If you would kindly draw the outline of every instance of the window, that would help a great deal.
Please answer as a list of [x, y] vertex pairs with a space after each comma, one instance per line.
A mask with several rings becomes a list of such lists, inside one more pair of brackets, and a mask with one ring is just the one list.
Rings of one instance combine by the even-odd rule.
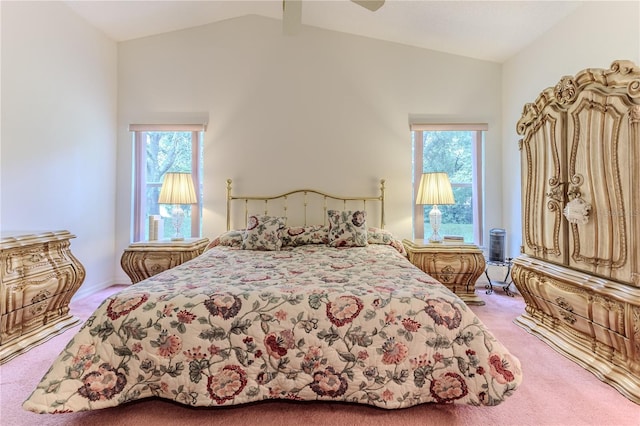
[[130, 125], [134, 141], [134, 196], [133, 241], [149, 240], [149, 215], [161, 215], [165, 221], [164, 234], [159, 238], [170, 238], [173, 234], [171, 206], [158, 204], [158, 198], [165, 173], [170, 172], [188, 172], [192, 174], [198, 204], [181, 206], [185, 209], [185, 217], [182, 227], [182, 234], [186, 237], [199, 237], [201, 233], [202, 195], [202, 142], [204, 129], [204, 125]]
[[432, 206], [415, 205], [416, 195], [422, 172], [446, 172], [451, 182], [456, 204], [439, 206], [442, 213], [441, 235], [452, 235], [463, 236], [465, 241], [482, 245], [483, 227], [483, 156], [484, 133], [487, 129], [487, 124], [451, 124], [445, 125], [423, 124], [412, 124], [413, 153], [414, 237], [427, 239], [431, 233], [431, 227], [429, 223], [429, 212]]

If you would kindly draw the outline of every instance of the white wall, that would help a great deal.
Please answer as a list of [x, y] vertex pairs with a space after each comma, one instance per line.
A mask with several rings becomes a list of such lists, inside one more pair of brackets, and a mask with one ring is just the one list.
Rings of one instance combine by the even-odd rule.
[[283, 37], [279, 21], [252, 16], [116, 45], [59, 2], [2, 2], [2, 74], [0, 227], [4, 230], [69, 229], [79, 237], [71, 242], [73, 250], [87, 268], [85, 288], [97, 288], [114, 282], [129, 282], [119, 266], [119, 256], [129, 241], [131, 198], [131, 138], [126, 127], [132, 122], [172, 121], [172, 117], [209, 117], [209, 129], [205, 137], [205, 235], [211, 237], [224, 230], [224, 179], [232, 177], [239, 192], [268, 192], [300, 187], [316, 187], [338, 193], [375, 191], [379, 177], [387, 178], [387, 227], [403, 238], [411, 234], [411, 145], [407, 121], [410, 114], [490, 123], [486, 151], [486, 228], [504, 226], [508, 231], [510, 253], [516, 255], [520, 242], [519, 156], [515, 126], [524, 105], [561, 77], [587, 67], [608, 67], [613, 60], [624, 58], [640, 63], [638, 3], [586, 2], [579, 10], [515, 57], [502, 65], [307, 27], [295, 37]]
[[608, 68], [614, 60], [627, 59], [640, 65], [640, 2], [586, 2], [574, 13], [503, 65], [503, 82], [502, 86], [504, 119], [503, 156], [504, 160], [503, 177], [503, 216], [508, 235], [508, 249], [511, 256], [518, 256], [521, 243], [521, 229], [520, 154], [518, 150], [518, 136], [515, 129], [525, 103], [534, 101], [542, 90], [556, 84], [563, 75], [573, 75], [586, 68]]
[[487, 224], [501, 224], [500, 163], [501, 112], [500, 97], [501, 68], [499, 64], [471, 59], [309, 27], [294, 36], [283, 36], [280, 21], [256, 16], [249, 16], [187, 30], [125, 42], [119, 45], [118, 191], [117, 244], [122, 249], [129, 243], [129, 212], [131, 208], [131, 137], [127, 130], [128, 124], [147, 120], [168, 121], [172, 111], [182, 116], [208, 114], [209, 124], [205, 137], [204, 192], [204, 236], [213, 237], [225, 229], [225, 179], [232, 178], [239, 193], [271, 193], [304, 187], [317, 188], [338, 194], [359, 194], [370, 191], [375, 196], [379, 178], [387, 179], [387, 227], [402, 238], [411, 236], [411, 142], [408, 124], [409, 113], [439, 118], [488, 122], [487, 159]]
[[117, 91], [116, 44], [76, 15], [64, 4], [57, 2], [1, 2], [2, 61], [1, 66], [1, 114], [0, 225], [2, 232], [26, 230], [30, 231], [67, 229], [78, 237], [71, 241], [71, 250], [87, 269], [86, 280], [78, 294], [113, 284], [115, 256], [114, 249], [115, 157], [116, 101]]

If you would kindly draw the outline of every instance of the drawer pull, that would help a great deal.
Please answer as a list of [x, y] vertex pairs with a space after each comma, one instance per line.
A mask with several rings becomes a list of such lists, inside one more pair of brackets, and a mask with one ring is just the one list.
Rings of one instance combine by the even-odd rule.
[[41, 303], [40, 304], [32, 305], [29, 309], [29, 311], [33, 317], [41, 314], [45, 312], [49, 304], [45, 303]]
[[555, 300], [559, 307], [570, 312], [573, 312], [574, 310], [573, 306], [569, 303], [562, 297], [557, 297]]
[[439, 278], [444, 282], [446, 283], [451, 282], [455, 273], [455, 272], [454, 268], [450, 265], [448, 265], [443, 268], [442, 269], [441, 274]]
[[31, 299], [32, 304], [34, 304], [45, 300], [51, 296], [51, 295], [50, 291], [46, 290], [42, 290]]
[[40, 253], [31, 253], [28, 260], [32, 263], [38, 263], [44, 260], [44, 256]]
[[562, 311], [561, 313], [560, 313], [564, 320], [570, 324], [573, 325], [577, 320], [573, 314], [571, 313]]

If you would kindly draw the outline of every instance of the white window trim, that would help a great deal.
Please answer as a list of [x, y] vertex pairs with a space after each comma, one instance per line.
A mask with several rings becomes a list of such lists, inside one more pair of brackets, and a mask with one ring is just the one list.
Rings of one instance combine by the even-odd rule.
[[202, 132], [206, 131], [206, 124], [129, 124], [129, 132], [144, 132], [148, 131], [163, 132], [182, 132], [187, 131], [198, 132]]
[[146, 219], [142, 213], [146, 211], [146, 197], [144, 193], [146, 189], [146, 166], [143, 161], [146, 157], [143, 135], [146, 132], [185, 132], [190, 131], [192, 135], [192, 177], [195, 183], [194, 187], [198, 201], [197, 208], [192, 208], [191, 215], [191, 237], [195, 238], [200, 236], [201, 188], [200, 182], [201, 166], [199, 156], [199, 147], [203, 142], [201, 135], [206, 129], [206, 125], [200, 124], [129, 124], [129, 131], [134, 133], [134, 163], [133, 214], [133, 241], [143, 241], [147, 224]]
[[[474, 241], [478, 246], [483, 246], [484, 223], [483, 211], [484, 212], [483, 198], [482, 153], [482, 142], [483, 132], [488, 131], [488, 125], [483, 123], [410, 123], [410, 129], [414, 134], [414, 152], [413, 197], [412, 199], [414, 208], [413, 217], [413, 238], [424, 238], [424, 206], [416, 204], [418, 185], [420, 181], [423, 169], [423, 137], [423, 131], [475, 131], [474, 143], [472, 145], [472, 156], [475, 160], [472, 166], [472, 174], [473, 184], [479, 196], [474, 197], [472, 206], [474, 218], [478, 219], [478, 226], [474, 226]], [[461, 186], [456, 184], [452, 182], [452, 186]]]

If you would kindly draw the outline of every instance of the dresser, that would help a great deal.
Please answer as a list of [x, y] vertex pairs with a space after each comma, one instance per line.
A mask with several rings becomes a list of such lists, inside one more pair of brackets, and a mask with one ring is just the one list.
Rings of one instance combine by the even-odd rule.
[[21, 232], [1, 233], [0, 241], [0, 364], [5, 362], [75, 325], [80, 321], [69, 313], [69, 304], [72, 297], [80, 287], [85, 277], [85, 269], [70, 251], [70, 240], [76, 237], [65, 230], [49, 232]]
[[484, 301], [475, 293], [475, 282], [485, 270], [485, 260], [482, 250], [477, 246], [473, 244], [442, 242], [444, 243], [430, 243], [421, 239], [404, 239], [403, 243], [407, 252], [409, 260], [416, 266], [443, 284], [462, 299], [467, 305], [484, 305]]
[[632, 401], [640, 404], [640, 196], [640, 68], [628, 61], [615, 61], [609, 69], [591, 68], [560, 79], [556, 86], [545, 89], [534, 102], [525, 105], [516, 129], [522, 137], [519, 143], [522, 169], [522, 254], [513, 261], [512, 279], [526, 302], [525, 312], [516, 319], [516, 323], [615, 388]]
[[210, 241], [206, 238], [187, 238], [177, 241], [171, 240], [161, 240], [140, 242], [132, 243], [129, 247], [125, 249], [121, 258], [121, 266], [134, 284], [159, 273], [177, 266], [202, 254]]

